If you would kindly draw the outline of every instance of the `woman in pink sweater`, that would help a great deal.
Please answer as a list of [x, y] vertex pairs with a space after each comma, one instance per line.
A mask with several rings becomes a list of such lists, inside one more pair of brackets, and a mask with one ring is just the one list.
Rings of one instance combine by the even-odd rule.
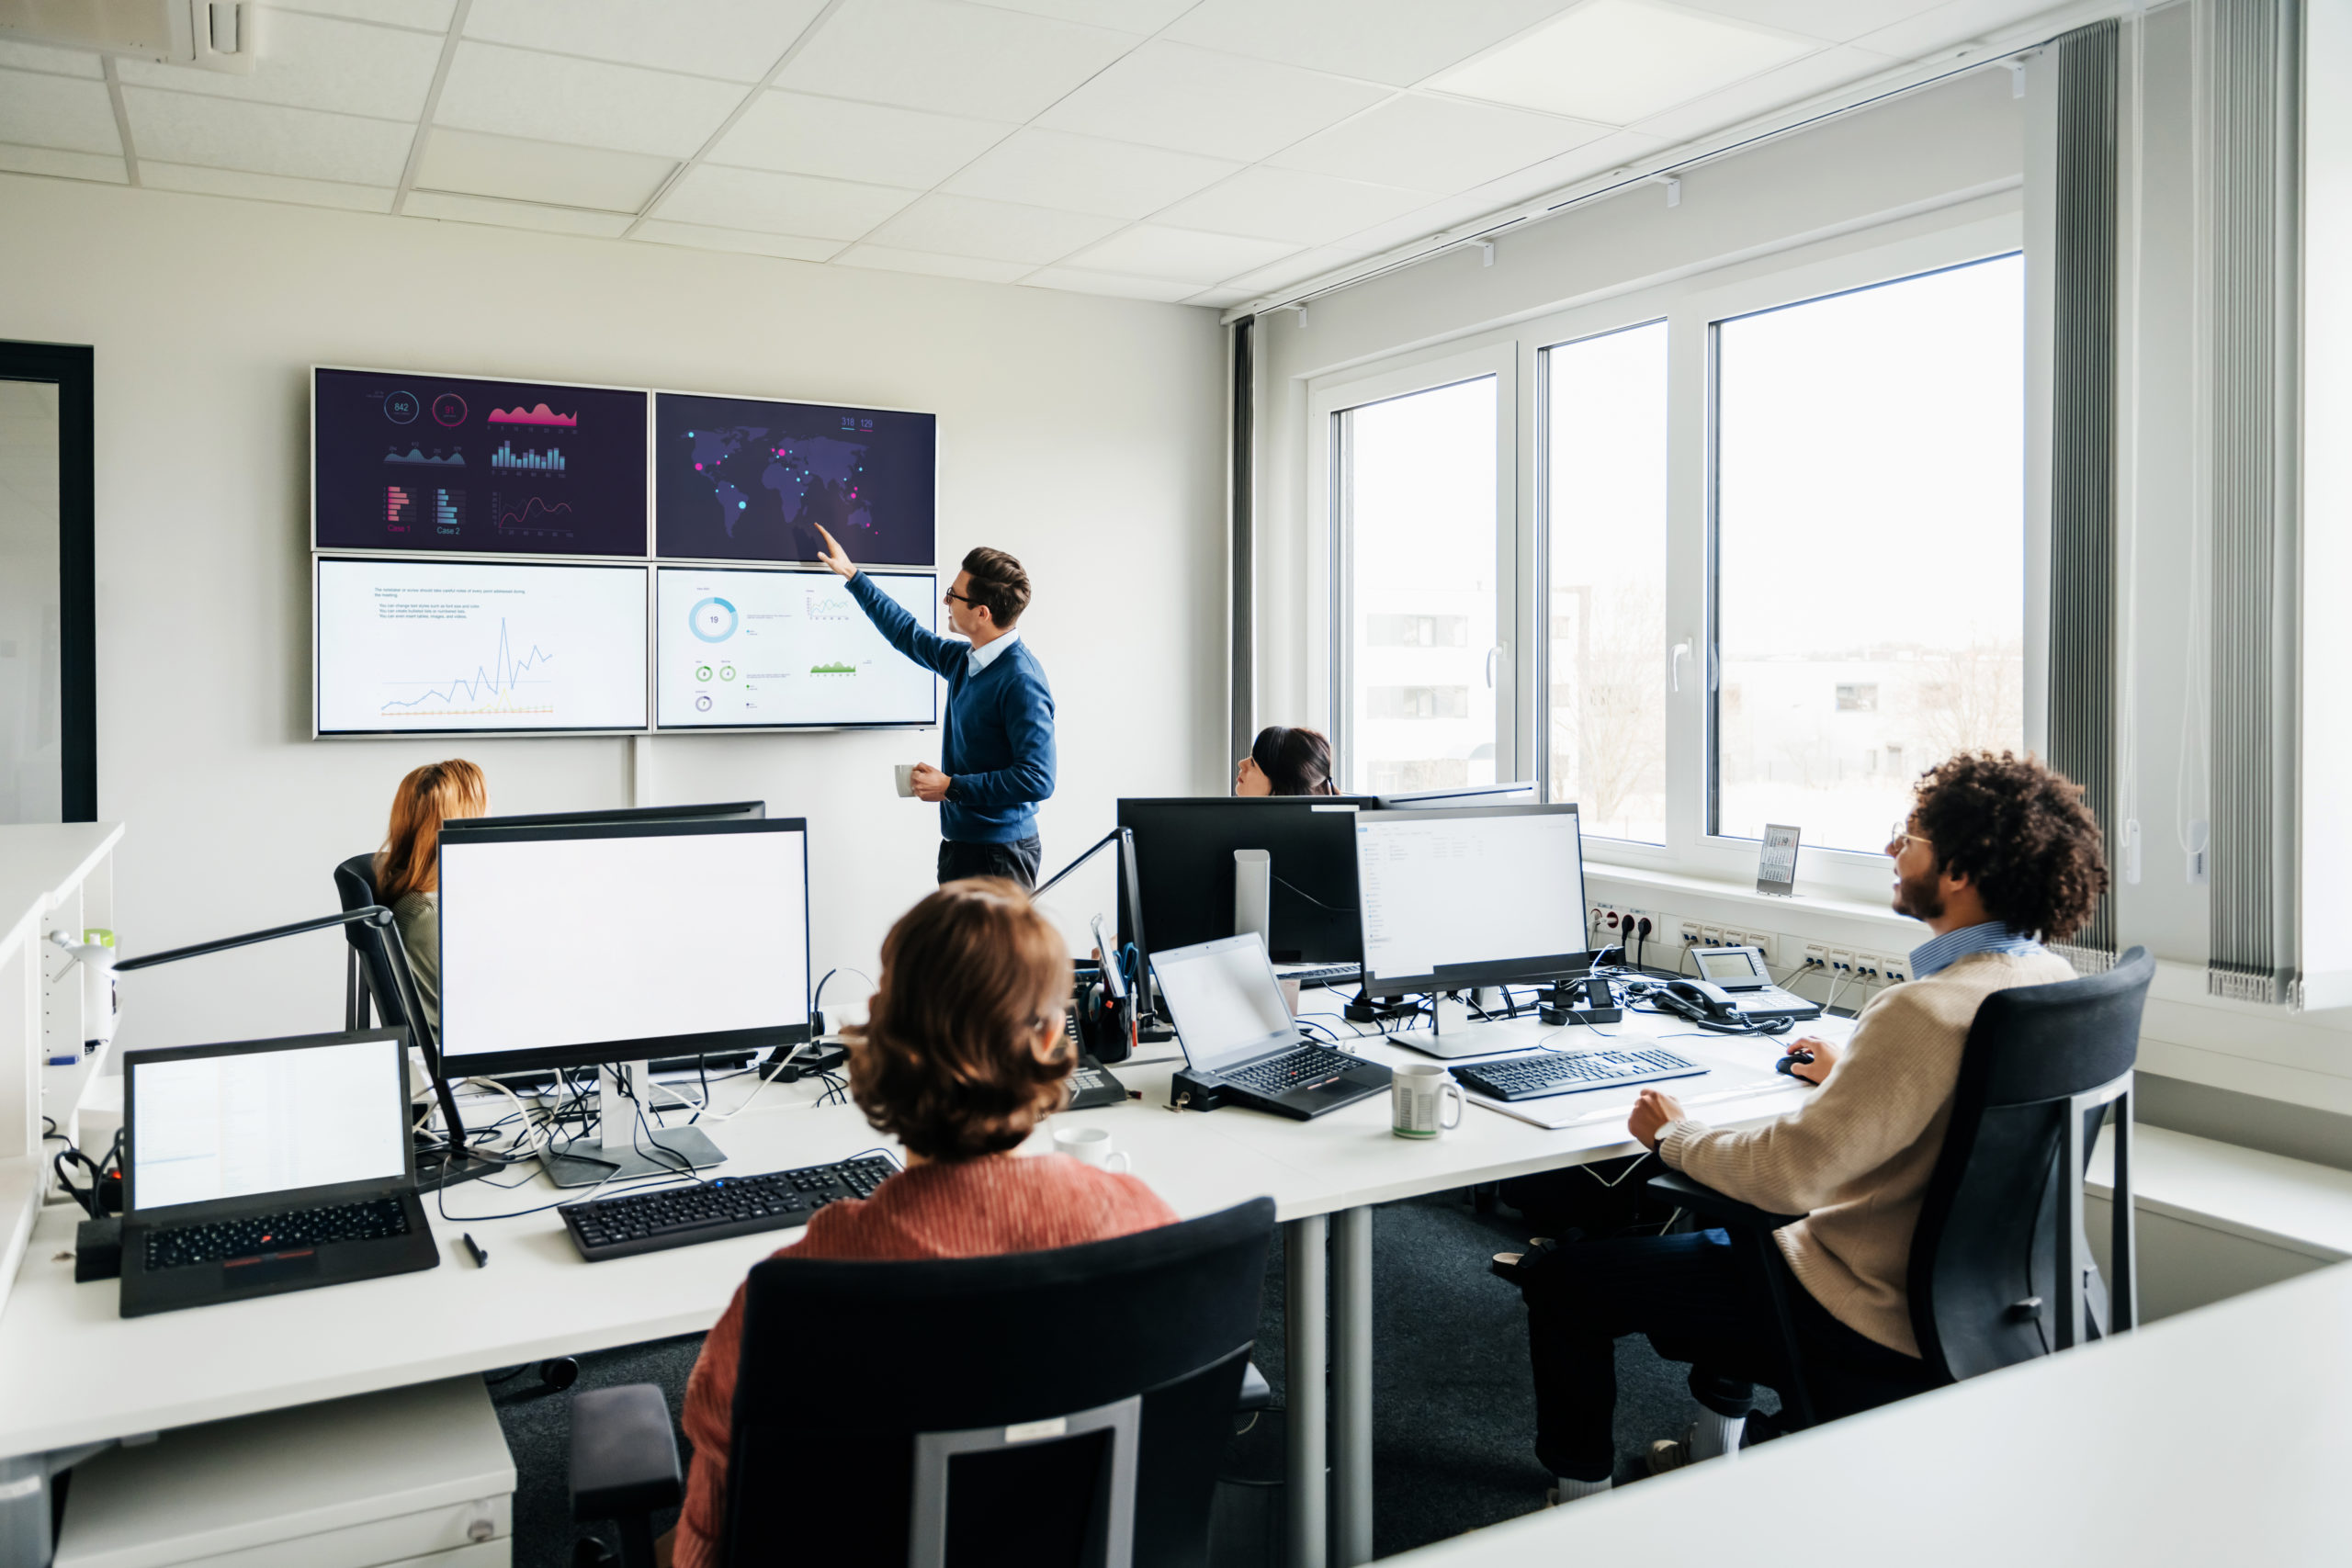
[[[1043, 1118], [1063, 1105], [1073, 1061], [1061, 1027], [1072, 974], [1062, 939], [1013, 883], [996, 878], [952, 882], [919, 902], [887, 935], [868, 1024], [851, 1033], [851, 1090], [873, 1126], [903, 1145], [907, 1169], [883, 1182], [870, 1200], [840, 1201], [819, 1212], [789, 1251], [804, 1258], [905, 1259], [984, 1256], [1069, 1247], [1171, 1224], [1178, 1216], [1140, 1180], [1057, 1155], [1016, 1159], [1011, 1153]], [[707, 1339], [687, 1387], [683, 1427], [694, 1449], [686, 1497], [673, 1540], [676, 1568], [707, 1568], [718, 1562], [744, 1303], [741, 1288]]]

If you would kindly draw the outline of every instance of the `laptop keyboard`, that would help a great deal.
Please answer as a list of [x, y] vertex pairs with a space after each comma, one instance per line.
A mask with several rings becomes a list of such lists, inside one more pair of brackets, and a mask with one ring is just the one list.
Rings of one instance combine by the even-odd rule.
[[1295, 1089], [1312, 1088], [1334, 1080], [1349, 1069], [1363, 1065], [1361, 1058], [1320, 1045], [1305, 1045], [1300, 1048], [1220, 1076], [1228, 1081], [1270, 1096]]
[[1361, 964], [1351, 963], [1306, 968], [1292, 968], [1277, 969], [1278, 979], [1296, 982], [1303, 986], [1317, 986], [1343, 985], [1359, 981], [1362, 976]]
[[195, 1266], [231, 1258], [307, 1249], [326, 1245], [406, 1235], [410, 1229], [402, 1202], [388, 1198], [237, 1220], [149, 1229], [146, 1233], [144, 1267], [151, 1271]]
[[1511, 1101], [1604, 1088], [1665, 1080], [1705, 1072], [1705, 1066], [1661, 1048], [1582, 1050], [1554, 1053], [1453, 1066], [1453, 1077], [1468, 1089], [1494, 1100]]

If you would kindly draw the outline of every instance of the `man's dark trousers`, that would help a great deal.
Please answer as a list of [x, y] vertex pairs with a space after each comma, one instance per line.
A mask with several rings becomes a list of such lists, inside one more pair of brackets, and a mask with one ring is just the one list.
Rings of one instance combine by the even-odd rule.
[[1041, 840], [1034, 835], [1022, 840], [1007, 842], [975, 842], [942, 841], [937, 861], [937, 876], [940, 884], [972, 877], [1003, 877], [1013, 881], [1025, 890], [1035, 886], [1041, 863]]

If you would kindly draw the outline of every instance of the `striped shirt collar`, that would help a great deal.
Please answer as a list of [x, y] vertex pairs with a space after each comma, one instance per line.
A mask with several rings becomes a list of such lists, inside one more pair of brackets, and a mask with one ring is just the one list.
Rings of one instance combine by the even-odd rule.
[[2018, 955], [2043, 953], [2042, 943], [1996, 920], [1962, 928], [1934, 937], [1911, 951], [1912, 976], [1923, 979], [1944, 970], [1965, 956], [1986, 952]]
[[987, 668], [1021, 637], [1016, 627], [1007, 631], [983, 647], [974, 649], [967, 656], [967, 670], [970, 674], [977, 675]]

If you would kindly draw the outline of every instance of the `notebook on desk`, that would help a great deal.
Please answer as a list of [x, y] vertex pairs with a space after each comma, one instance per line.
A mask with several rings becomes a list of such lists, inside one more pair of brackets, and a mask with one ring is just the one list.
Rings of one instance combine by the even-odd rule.
[[380, 1031], [132, 1052], [124, 1056], [124, 1190], [119, 1313], [128, 1317], [429, 1269], [440, 1260], [415, 1185], [404, 1030]]

